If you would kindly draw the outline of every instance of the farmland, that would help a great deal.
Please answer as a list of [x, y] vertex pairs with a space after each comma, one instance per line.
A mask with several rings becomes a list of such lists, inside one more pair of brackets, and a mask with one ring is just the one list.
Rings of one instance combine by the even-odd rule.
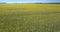
[[0, 32], [60, 32], [60, 4], [0, 4]]

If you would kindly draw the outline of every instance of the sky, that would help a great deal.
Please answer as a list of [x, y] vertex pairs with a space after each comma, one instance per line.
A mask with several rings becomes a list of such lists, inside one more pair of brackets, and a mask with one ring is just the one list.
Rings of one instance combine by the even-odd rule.
[[34, 3], [39, 2], [37, 3], [41, 2], [43, 3], [52, 2], [60, 2], [60, 0], [0, 0], [0, 2], [12, 3]]

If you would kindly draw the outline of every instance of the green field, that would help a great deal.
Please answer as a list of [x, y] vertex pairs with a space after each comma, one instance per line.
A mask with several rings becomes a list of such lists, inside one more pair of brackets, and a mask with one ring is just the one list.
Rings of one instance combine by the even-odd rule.
[[0, 4], [0, 32], [60, 32], [60, 4]]

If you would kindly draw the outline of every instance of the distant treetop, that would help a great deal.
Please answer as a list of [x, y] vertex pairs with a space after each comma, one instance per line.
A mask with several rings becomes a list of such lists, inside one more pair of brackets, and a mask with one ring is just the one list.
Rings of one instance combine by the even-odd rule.
[[0, 2], [0, 4], [6, 4], [6, 2]]

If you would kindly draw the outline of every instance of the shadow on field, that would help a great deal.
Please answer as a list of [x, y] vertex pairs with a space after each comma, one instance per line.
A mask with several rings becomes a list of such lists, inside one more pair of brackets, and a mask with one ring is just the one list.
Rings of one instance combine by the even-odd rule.
[[53, 12], [55, 13], [51, 12], [47, 13], [48, 12], [44, 13], [43, 12], [39, 13], [20, 13], [14, 14], [16, 13], [5, 15], [0, 15], [0, 32], [59, 32], [60, 30], [60, 12]]

